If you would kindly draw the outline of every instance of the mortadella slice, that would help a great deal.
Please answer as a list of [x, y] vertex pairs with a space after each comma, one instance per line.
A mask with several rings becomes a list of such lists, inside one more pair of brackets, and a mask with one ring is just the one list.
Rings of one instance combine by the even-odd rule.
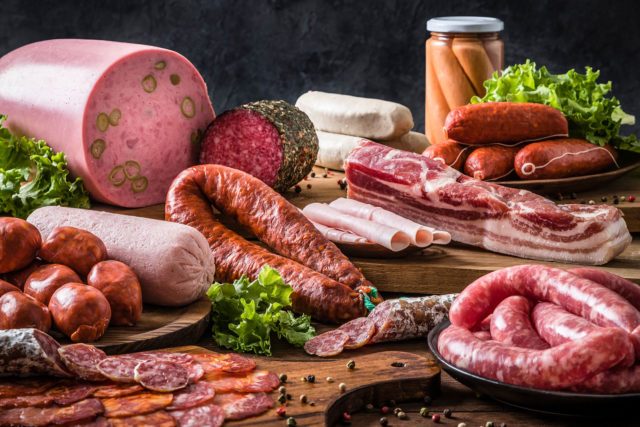
[[411, 241], [410, 237], [403, 231], [370, 221], [362, 219], [342, 213], [326, 204], [318, 203], [311, 203], [302, 210], [303, 214], [311, 221], [319, 223], [328, 227], [349, 231], [360, 236], [364, 237], [371, 242], [376, 243], [392, 251], [400, 251], [406, 248], [410, 245]]
[[396, 214], [379, 207], [354, 200], [345, 198], [338, 198], [328, 205], [334, 209], [345, 214], [360, 218], [397, 229], [402, 231], [410, 236], [412, 244], [419, 247], [426, 247], [432, 243], [437, 244], [448, 244], [451, 240], [451, 235], [447, 232], [434, 229], [414, 222]]
[[8, 118], [6, 125], [14, 133], [45, 140], [54, 150], [65, 152], [72, 175], [81, 176], [92, 198], [98, 201], [125, 207], [141, 207], [163, 202], [171, 182], [179, 172], [197, 161], [199, 137], [215, 116], [204, 80], [193, 65], [184, 57], [173, 51], [152, 46], [96, 40], [60, 39], [33, 43], [17, 49], [0, 58], [0, 106]]

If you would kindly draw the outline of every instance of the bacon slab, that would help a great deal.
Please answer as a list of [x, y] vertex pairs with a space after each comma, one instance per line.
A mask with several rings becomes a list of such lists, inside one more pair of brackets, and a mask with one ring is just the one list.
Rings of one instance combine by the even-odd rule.
[[605, 264], [623, 251], [631, 243], [631, 237], [620, 211], [614, 207], [601, 205], [596, 206], [571, 204], [558, 206], [551, 201], [527, 191], [508, 188], [492, 183], [477, 181], [439, 162], [420, 155], [394, 149], [369, 141], [364, 141], [353, 150], [345, 162], [349, 198], [382, 207], [421, 224], [448, 231], [456, 241], [481, 247], [492, 251], [525, 258], [596, 265]]

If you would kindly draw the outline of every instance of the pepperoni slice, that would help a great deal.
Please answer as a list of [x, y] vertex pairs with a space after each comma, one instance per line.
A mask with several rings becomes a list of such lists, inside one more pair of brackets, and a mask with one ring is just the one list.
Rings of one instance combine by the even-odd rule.
[[184, 388], [189, 384], [189, 371], [183, 365], [168, 361], [162, 360], [148, 360], [138, 364], [134, 370], [135, 380], [147, 389], [162, 392], [168, 392]]
[[86, 399], [69, 406], [63, 407], [58, 407], [38, 408], [32, 407], [8, 409], [10, 410], [0, 411], [0, 425], [27, 425], [37, 427], [50, 425], [77, 424], [95, 419], [98, 415], [102, 414], [104, 409], [102, 403], [97, 399]]
[[157, 427], [174, 427], [176, 423], [173, 417], [168, 412], [161, 410], [149, 414], [120, 418], [113, 418], [109, 419], [109, 427], [146, 427], [150, 426]]
[[183, 410], [169, 412], [171, 415], [181, 427], [219, 427], [223, 425], [225, 418], [224, 411], [218, 406], [214, 404], [207, 404], [209, 405], [200, 406]]
[[205, 371], [202, 365], [196, 362], [195, 362], [189, 365], [188, 366], [189, 379], [189, 383], [196, 383], [204, 376], [205, 372]]
[[350, 321], [337, 329], [345, 333], [349, 336], [348, 340], [344, 345], [344, 349], [356, 349], [366, 345], [375, 333], [376, 331], [376, 327], [375, 323], [366, 317], [361, 317]]
[[243, 373], [253, 371], [256, 367], [256, 362], [252, 359], [247, 358], [234, 353], [228, 353], [224, 354], [218, 353], [202, 353], [200, 354], [194, 354], [193, 359], [202, 365], [206, 373], [220, 371], [231, 373]]
[[136, 385], [120, 384], [109, 384], [111, 385], [99, 386], [94, 393], [94, 397], [103, 398], [108, 398], [121, 397], [131, 395], [143, 391], [144, 389], [141, 385], [135, 384]]
[[322, 357], [327, 357], [334, 356], [341, 353], [345, 345], [349, 340], [350, 336], [346, 333], [337, 329], [336, 329], [317, 336], [307, 341], [304, 346], [304, 349], [308, 354], [315, 355]]
[[277, 388], [280, 383], [278, 376], [274, 373], [267, 371], [256, 371], [243, 375], [237, 375], [222, 373], [218, 373], [217, 377], [212, 374], [208, 374], [205, 381], [215, 387], [216, 393], [226, 393], [237, 392], [241, 393], [260, 392], [269, 392]]
[[91, 345], [79, 343], [77, 344], [66, 345], [59, 348], [58, 352], [67, 369], [80, 378], [91, 381], [102, 381], [106, 379], [104, 375], [97, 368], [98, 363], [107, 357], [103, 351]]
[[46, 394], [54, 399], [55, 403], [62, 406], [66, 406], [73, 403], [78, 402], [93, 395], [97, 388], [96, 386], [79, 383], [74, 384], [64, 384], [49, 390]]
[[215, 395], [214, 403], [222, 407], [226, 420], [239, 420], [258, 415], [263, 413], [274, 406], [273, 400], [265, 393], [251, 393], [247, 394], [231, 393]]
[[5, 398], [0, 398], [0, 409], [20, 408], [25, 407], [44, 407], [51, 406], [54, 402], [54, 398], [50, 396], [44, 395], [24, 395], [26, 396], [21, 396]]
[[166, 410], [180, 410], [201, 405], [209, 402], [213, 400], [216, 394], [215, 388], [212, 384], [205, 382], [200, 382], [188, 386], [180, 391], [174, 392], [173, 396], [174, 396], [172, 404]]
[[101, 374], [115, 382], [134, 383], [135, 381], [135, 375], [134, 373], [135, 367], [142, 361], [127, 355], [121, 355], [119, 356], [111, 356], [104, 359], [98, 363], [97, 368]]
[[171, 404], [173, 399], [172, 395], [168, 393], [159, 393], [146, 392], [138, 394], [124, 397], [102, 399], [102, 403], [105, 411], [105, 416], [109, 418], [117, 418], [134, 416], [154, 412], [165, 408]]

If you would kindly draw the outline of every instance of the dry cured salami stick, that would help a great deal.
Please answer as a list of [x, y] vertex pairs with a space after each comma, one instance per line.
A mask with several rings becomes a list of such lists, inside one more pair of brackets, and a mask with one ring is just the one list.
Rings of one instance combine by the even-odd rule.
[[491, 316], [490, 331], [490, 336], [494, 339], [506, 345], [510, 345], [518, 347], [534, 349], [544, 349], [549, 348], [549, 344], [542, 339], [531, 324], [530, 315], [532, 305], [528, 299], [521, 296], [512, 296], [503, 300], [496, 308]]
[[58, 353], [59, 344], [47, 334], [39, 330], [31, 328], [20, 329], [0, 330], [0, 376], [18, 376], [49, 375], [61, 377], [71, 377], [70, 373], [65, 369]]
[[[319, 320], [338, 322], [361, 316], [365, 313], [362, 297], [357, 292], [350, 288], [369, 284], [360, 271], [291, 204], [261, 181], [243, 172], [218, 165], [201, 165], [184, 170], [175, 180], [168, 193], [165, 214], [167, 220], [193, 226], [207, 238], [216, 262], [216, 279], [220, 281], [232, 281], [244, 275], [255, 278], [265, 263], [278, 270], [286, 282], [291, 284], [294, 290], [293, 307], [296, 311], [310, 314]], [[211, 209], [211, 204], [249, 229], [261, 240], [283, 256], [279, 256], [247, 241], [217, 221]]]
[[[478, 375], [512, 384], [543, 389], [562, 389], [579, 384], [589, 377], [614, 367], [627, 355], [628, 334], [617, 328], [608, 328], [591, 334], [577, 341], [563, 344], [546, 350], [537, 350], [508, 346], [492, 341], [483, 341], [475, 337], [472, 332], [462, 327], [451, 325], [441, 333], [438, 339], [438, 349], [444, 359], [455, 365]], [[561, 363], [569, 359], [572, 363]]]

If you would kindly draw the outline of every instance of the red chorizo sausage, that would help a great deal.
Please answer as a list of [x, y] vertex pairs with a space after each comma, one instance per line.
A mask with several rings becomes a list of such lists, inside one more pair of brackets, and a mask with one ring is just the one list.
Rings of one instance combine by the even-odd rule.
[[[370, 284], [359, 271], [334, 245], [321, 235], [309, 221], [291, 204], [261, 181], [243, 172], [222, 166], [210, 164], [193, 167], [182, 172], [174, 181], [168, 193], [165, 211], [165, 219], [194, 227], [206, 237], [213, 253], [216, 266], [216, 281], [231, 281], [245, 275], [254, 279], [265, 263], [278, 270], [286, 282], [293, 287], [293, 306], [296, 311], [310, 314], [320, 320], [336, 322], [349, 320], [365, 314], [362, 298], [352, 287]], [[263, 248], [249, 242], [217, 222], [211, 208], [212, 203], [218, 209], [252, 231], [261, 240], [283, 256], [273, 254]]]
[[136, 275], [130, 267], [120, 261], [108, 260], [96, 264], [91, 270], [87, 278], [87, 284], [94, 287], [102, 292], [109, 302], [112, 314], [110, 324], [118, 326], [133, 326], [139, 321], [142, 311], [142, 293], [140, 283]]
[[465, 105], [451, 110], [446, 118], [444, 127], [447, 137], [468, 145], [480, 145], [501, 143], [512, 144], [532, 140], [537, 140], [568, 135], [568, 123], [565, 117], [559, 110], [542, 104], [526, 103], [492, 102], [486, 103]]
[[0, 329], [31, 328], [35, 328], [47, 333], [51, 327], [51, 316], [47, 307], [34, 299], [18, 291], [14, 291], [4, 294], [0, 299]]
[[518, 151], [518, 147], [510, 147], [499, 145], [489, 145], [476, 148], [470, 153], [465, 162], [464, 167], [464, 173], [478, 180], [495, 180], [508, 176], [514, 169], [514, 159]]
[[50, 299], [49, 308], [57, 329], [66, 334], [73, 342], [91, 342], [100, 338], [104, 333], [109, 323], [111, 312], [109, 303], [104, 295], [96, 288], [79, 283], [68, 283], [56, 290]]
[[549, 348], [549, 344], [542, 340], [531, 324], [530, 315], [532, 306], [529, 300], [521, 296], [516, 295], [507, 298], [498, 304], [491, 317], [490, 332], [492, 338], [506, 345], [524, 348], [537, 349], [544, 349]]
[[620, 295], [632, 304], [636, 309], [640, 310], [640, 285], [637, 284], [617, 275], [604, 270], [588, 267], [579, 267], [566, 270], [570, 273], [600, 284], [612, 290]]
[[34, 260], [42, 242], [38, 229], [26, 221], [18, 218], [8, 217], [0, 217], [0, 273], [5, 273], [21, 269], [27, 266]]
[[[472, 332], [462, 327], [452, 325], [442, 331], [438, 339], [438, 349], [444, 359], [458, 367], [481, 376], [512, 384], [543, 389], [562, 389], [579, 384], [591, 376], [601, 373], [617, 365], [625, 358], [628, 342], [628, 334], [618, 328], [607, 328], [589, 335], [577, 341], [563, 344], [544, 350], [538, 350], [507, 346], [495, 341], [483, 341], [474, 336]], [[569, 360], [572, 363], [562, 363]]]
[[55, 291], [66, 283], [81, 282], [79, 276], [70, 268], [61, 264], [48, 264], [37, 268], [27, 279], [24, 286], [24, 293], [29, 295], [43, 304], [48, 305], [50, 299]]
[[515, 158], [514, 163], [516, 172], [520, 178], [525, 180], [562, 178], [586, 175], [602, 171], [617, 165], [617, 151], [609, 145], [602, 147], [581, 139], [565, 138], [563, 139], [555, 139], [531, 143], [519, 150]]
[[425, 149], [422, 155], [435, 160], [439, 160], [443, 162], [448, 166], [455, 168], [453, 169], [461, 170], [463, 165], [470, 150], [469, 147], [465, 147], [453, 140], [450, 139], [439, 143], [431, 145]]
[[50, 263], [62, 264], [70, 267], [83, 277], [87, 275], [93, 266], [97, 263], [107, 258], [107, 251], [105, 245], [99, 238], [88, 231], [68, 226], [55, 228], [44, 242], [39, 253], [40, 258]]
[[13, 271], [2, 275], [5, 280], [10, 283], [22, 290], [29, 275], [42, 265], [44, 263], [40, 259], [36, 258], [33, 262], [26, 267], [19, 270]]
[[0, 297], [9, 292], [11, 292], [15, 291], [20, 292], [20, 289], [10, 283], [3, 280], [0, 280]]

